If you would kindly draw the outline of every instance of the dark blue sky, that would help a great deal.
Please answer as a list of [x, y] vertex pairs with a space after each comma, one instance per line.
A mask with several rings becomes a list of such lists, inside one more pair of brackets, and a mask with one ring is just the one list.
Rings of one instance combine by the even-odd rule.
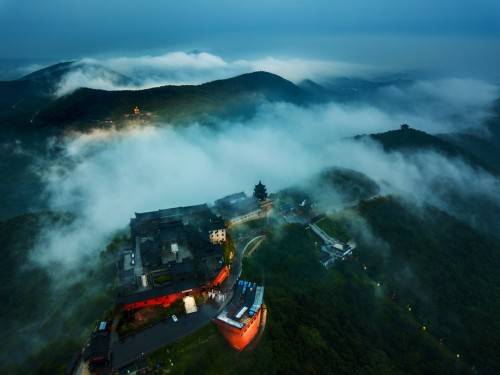
[[[0, 34], [2, 38], [2, 59], [52, 60], [101, 55], [128, 55], [176, 50], [203, 49], [226, 55], [244, 56], [250, 54], [306, 54], [318, 56], [332, 56], [349, 60], [388, 60], [401, 58], [436, 59], [449, 57], [450, 51], [455, 51], [457, 59], [471, 60], [470, 54], [477, 55], [477, 63], [484, 66], [486, 60], [500, 61], [500, 52], [494, 52], [500, 48], [500, 1], [496, 0], [257, 0], [250, 1], [216, 0], [145, 0], [139, 1], [119, 0], [0, 0]], [[459, 46], [463, 46], [463, 54], [458, 53]]]

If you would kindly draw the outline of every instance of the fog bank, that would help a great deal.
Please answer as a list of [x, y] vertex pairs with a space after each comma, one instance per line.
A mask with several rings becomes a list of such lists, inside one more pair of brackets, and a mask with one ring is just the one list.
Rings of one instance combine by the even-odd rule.
[[49, 230], [43, 236], [37, 261], [46, 264], [56, 261], [72, 266], [84, 255], [96, 254], [116, 231], [126, 227], [134, 212], [209, 202], [228, 194], [244, 190], [249, 194], [255, 183], [261, 180], [273, 191], [306, 181], [326, 167], [338, 166], [362, 172], [383, 186], [383, 194], [397, 193], [422, 204], [430, 203], [448, 211], [453, 212], [444, 196], [436, 193], [436, 186], [444, 181], [464, 196], [477, 194], [497, 200], [500, 195], [500, 187], [497, 179], [483, 171], [474, 169], [458, 159], [451, 159], [434, 152], [420, 152], [406, 157], [398, 153], [386, 154], [378, 145], [368, 141], [356, 142], [348, 137], [361, 133], [381, 131], [394, 122], [394, 115], [372, 108], [341, 107], [333, 105], [328, 107], [305, 109], [286, 104], [263, 105], [255, 117], [247, 123], [234, 123], [222, 122], [216, 130], [195, 124], [181, 129], [172, 125], [133, 127], [122, 130], [96, 130], [86, 134], [72, 134], [63, 142], [64, 155], [43, 171], [42, 176], [46, 184], [51, 209], [76, 213], [77, 219], [73, 225], [55, 231]]

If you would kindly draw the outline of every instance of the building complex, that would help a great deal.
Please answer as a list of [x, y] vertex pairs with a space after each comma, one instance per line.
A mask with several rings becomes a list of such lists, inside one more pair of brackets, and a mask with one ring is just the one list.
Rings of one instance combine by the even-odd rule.
[[117, 300], [118, 307], [129, 310], [155, 305], [162, 305], [166, 307], [188, 294], [220, 285], [229, 276], [229, 269], [223, 258], [223, 247], [226, 242], [226, 229], [224, 220], [212, 212], [207, 204], [192, 206], [180, 207], [136, 214], [130, 223], [132, 243], [133, 247], [122, 252], [119, 264], [120, 294]]
[[[130, 243], [119, 252], [118, 267], [119, 290], [113, 321], [100, 322], [83, 353], [84, 361], [94, 373], [103, 374], [121, 369], [123, 363], [132, 363], [138, 359], [133, 336], [127, 345], [128, 338], [120, 336], [118, 328], [123, 316], [132, 317], [143, 309], [160, 307], [168, 309], [175, 303], [183, 303], [185, 313], [194, 316], [198, 312], [197, 299], [219, 297], [221, 312], [217, 309], [214, 321], [234, 349], [241, 350], [254, 338], [260, 326], [264, 288], [255, 284], [237, 279], [238, 274], [231, 277], [231, 265], [234, 255], [228, 228], [246, 222], [266, 217], [272, 208], [264, 186], [260, 182], [255, 188], [254, 195], [250, 197], [243, 192], [230, 195], [216, 201], [212, 207], [204, 204], [136, 213], [130, 221]], [[131, 334], [141, 335], [141, 340], [147, 340], [146, 336], [151, 331], [157, 341], [163, 334], [150, 325], [147, 330]], [[145, 345], [138, 350], [140, 356], [147, 350]], [[171, 315], [173, 325], [179, 320], [175, 315]], [[182, 325], [190, 326], [184, 318]]]

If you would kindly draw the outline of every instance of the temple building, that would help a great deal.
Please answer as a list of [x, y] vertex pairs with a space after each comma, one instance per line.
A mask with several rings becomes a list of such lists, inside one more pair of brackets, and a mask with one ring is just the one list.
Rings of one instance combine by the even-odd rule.
[[264, 218], [268, 216], [272, 209], [272, 203], [268, 198], [266, 187], [260, 182], [255, 186], [253, 196], [249, 197], [243, 192], [232, 194], [215, 201], [214, 210], [222, 217], [226, 218], [226, 223], [229, 227], [247, 222]]
[[265, 308], [263, 305], [264, 287], [248, 281], [239, 280], [235, 288], [233, 298], [223, 311], [218, 315], [214, 321], [223, 335], [229, 343], [231, 347], [238, 351], [245, 349], [256, 336], [263, 321], [263, 311]]
[[224, 264], [222, 247], [226, 239], [226, 231], [223, 220], [212, 212], [207, 204], [193, 206], [181, 207], [142, 213], [136, 213], [130, 224], [132, 243], [132, 248], [123, 251], [119, 265], [120, 295], [117, 302], [125, 311], [153, 305], [167, 306], [192, 292], [218, 285], [229, 275], [228, 267]]

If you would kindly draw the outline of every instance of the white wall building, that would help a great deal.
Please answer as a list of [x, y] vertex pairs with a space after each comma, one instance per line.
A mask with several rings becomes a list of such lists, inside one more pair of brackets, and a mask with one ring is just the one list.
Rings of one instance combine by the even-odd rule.
[[224, 228], [221, 228], [219, 229], [210, 230], [209, 233], [209, 237], [212, 244], [218, 244], [226, 242], [226, 229]]

